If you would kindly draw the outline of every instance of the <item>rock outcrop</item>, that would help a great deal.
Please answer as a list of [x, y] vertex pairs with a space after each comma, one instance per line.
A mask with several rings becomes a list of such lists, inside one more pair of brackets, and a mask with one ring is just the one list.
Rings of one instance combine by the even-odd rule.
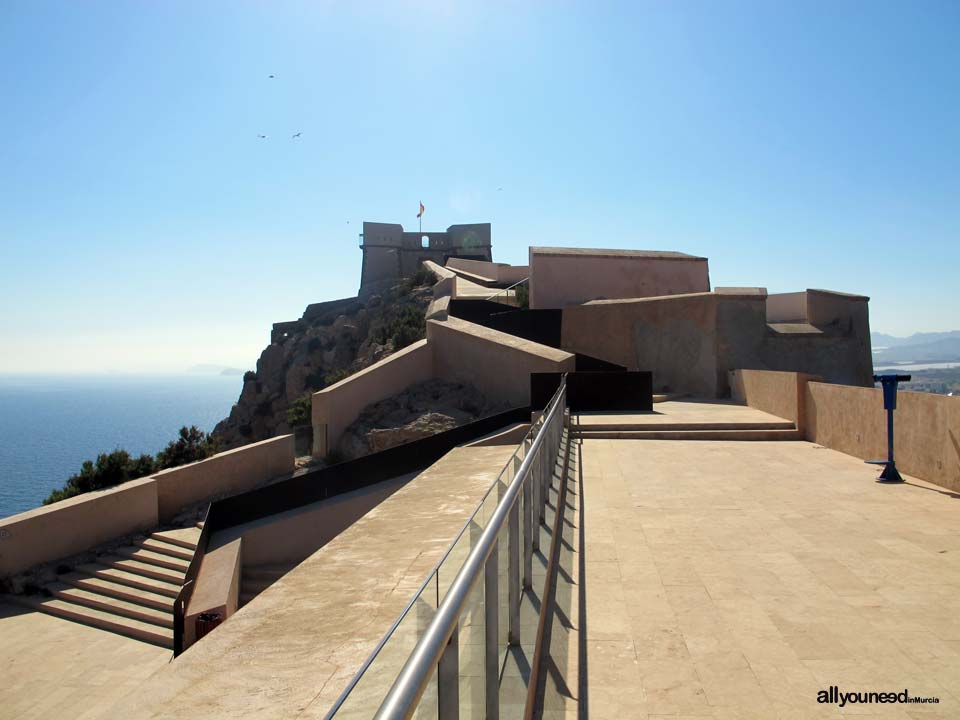
[[424, 312], [431, 299], [430, 276], [419, 277], [399, 282], [379, 295], [337, 300], [308, 306], [300, 320], [274, 324], [270, 344], [262, 352], [255, 372], [245, 373], [240, 397], [227, 418], [218, 423], [213, 433], [224, 450], [289, 432], [288, 411], [295, 401], [368, 366], [425, 336]]
[[398, 395], [368, 406], [354, 422], [345, 430], [337, 448], [343, 459], [352, 459], [437, 433], [506, 409], [503, 405], [488, 402], [480, 391], [468, 384], [431, 380], [412, 386]]

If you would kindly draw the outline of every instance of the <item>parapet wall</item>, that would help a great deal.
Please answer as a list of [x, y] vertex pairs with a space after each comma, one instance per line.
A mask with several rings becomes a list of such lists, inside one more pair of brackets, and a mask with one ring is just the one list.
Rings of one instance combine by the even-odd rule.
[[427, 321], [427, 337], [434, 349], [434, 368], [436, 376], [445, 380], [470, 383], [482, 391], [488, 399], [513, 407], [528, 405], [530, 401], [530, 374], [534, 372], [561, 372], [575, 370], [575, 356], [570, 353], [526, 340], [450, 316], [445, 322]]
[[[427, 319], [427, 337], [363, 370], [313, 395], [312, 416], [314, 431], [313, 455], [322, 459], [336, 447], [347, 427], [356, 420], [367, 406], [398, 394], [414, 384], [436, 378], [453, 382], [469, 383], [482, 392], [490, 401], [509, 407], [529, 405], [530, 373], [575, 370], [575, 358], [573, 354], [478, 325], [449, 315], [445, 320]], [[437, 317], [443, 317], [442, 308], [437, 310]]]
[[162, 471], [153, 476], [157, 484], [158, 511], [160, 522], [168, 522], [184, 508], [194, 504], [252, 489], [268, 480], [294, 472], [294, 435], [286, 434], [221, 453], [202, 461]]
[[531, 309], [563, 308], [599, 299], [627, 299], [710, 292], [710, 285], [707, 259], [678, 253], [588, 249], [530, 247], [529, 254], [530, 293], [529, 300]]
[[806, 412], [806, 387], [808, 382], [820, 379], [815, 376], [792, 372], [749, 370], [737, 370], [730, 371], [731, 393], [734, 400], [784, 419], [792, 420], [801, 432], [805, 432]]
[[131, 481], [110, 489], [87, 493], [52, 504], [0, 519], [0, 577], [7, 577], [24, 571], [35, 565], [53, 561], [79, 553], [100, 544], [122, 536], [153, 529], [158, 525], [157, 483], [153, 477]]
[[507, 264], [472, 260], [460, 258], [451, 258], [447, 263], [447, 267], [466, 272], [480, 277], [501, 285], [510, 285], [522, 281], [529, 276], [529, 266], [515, 266]]
[[18, 574], [37, 564], [55, 561], [84, 551], [117, 538], [154, 529], [190, 505], [251, 489], [279, 476], [291, 473], [294, 468], [293, 435], [284, 435], [215, 455], [203, 461], [163, 471], [155, 475], [127, 482], [109, 489], [87, 493], [0, 520], [0, 577]]
[[[718, 288], [713, 292], [650, 298], [596, 301], [563, 309], [562, 348], [635, 369], [653, 371], [656, 391], [680, 392], [707, 397], [724, 397], [730, 393], [728, 372], [735, 369], [774, 370], [815, 374], [830, 382], [871, 386], [872, 364], [866, 299], [821, 291], [809, 291], [820, 326], [804, 323], [799, 327], [780, 327], [767, 323], [767, 294], [763, 288]], [[785, 302], [782, 313], [793, 314]]]
[[[898, 406], [895, 412], [895, 448], [897, 467], [903, 472], [954, 491], [960, 491], [960, 398], [905, 391], [898, 392]], [[829, 448], [866, 460], [886, 458], [886, 418], [880, 389], [810, 382], [806, 387], [807, 439]]]
[[[746, 370], [736, 370], [730, 374], [734, 398], [750, 406], [796, 422], [808, 441], [866, 460], [884, 460], [887, 455], [886, 414], [880, 389], [820, 382], [811, 376], [798, 373]], [[895, 449], [897, 466], [902, 472], [960, 493], [960, 398], [906, 391], [898, 392], [898, 406], [895, 412]]]
[[326, 457], [329, 451], [335, 448], [346, 428], [359, 417], [365, 407], [398, 394], [411, 385], [428, 380], [433, 376], [433, 356], [427, 340], [421, 340], [338, 382], [312, 395], [313, 453], [316, 457]]

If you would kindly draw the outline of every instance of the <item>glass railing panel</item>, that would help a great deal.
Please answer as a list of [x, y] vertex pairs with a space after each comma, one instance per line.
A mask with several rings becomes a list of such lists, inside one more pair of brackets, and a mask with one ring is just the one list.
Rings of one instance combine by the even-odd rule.
[[470, 593], [459, 622], [458, 652], [459, 656], [459, 717], [463, 720], [484, 720], [486, 707], [485, 701], [485, 590], [482, 576]]
[[[437, 605], [437, 591], [436, 576], [433, 576], [417, 595], [407, 611], [351, 691], [335, 715], [337, 719], [368, 719], [374, 715], [419, 640], [425, 632], [436, 613]], [[424, 712], [419, 709], [415, 717], [436, 718], [436, 678], [434, 677], [424, 694], [420, 707]], [[433, 715], [427, 711], [432, 701]]]

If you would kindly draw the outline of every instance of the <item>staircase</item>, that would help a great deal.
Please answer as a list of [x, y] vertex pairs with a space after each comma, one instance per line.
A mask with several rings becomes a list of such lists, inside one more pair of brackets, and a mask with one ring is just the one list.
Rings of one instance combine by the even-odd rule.
[[646, 439], [669, 440], [723, 440], [764, 441], [803, 440], [804, 436], [791, 421], [749, 422], [738, 421], [732, 422], [646, 422], [638, 416], [619, 422], [610, 422], [609, 417], [600, 423], [586, 414], [572, 418], [573, 436], [585, 439]]
[[102, 629], [169, 649], [173, 649], [173, 604], [182, 584], [200, 533], [199, 527], [154, 532], [137, 544], [118, 548], [111, 554], [98, 556], [95, 562], [79, 565], [71, 572], [58, 576], [57, 580], [44, 586], [38, 595], [8, 597], [13, 601], [37, 611]]
[[264, 565], [244, 567], [242, 571], [238, 607], [242, 607], [292, 569], [295, 565], [289, 564]]

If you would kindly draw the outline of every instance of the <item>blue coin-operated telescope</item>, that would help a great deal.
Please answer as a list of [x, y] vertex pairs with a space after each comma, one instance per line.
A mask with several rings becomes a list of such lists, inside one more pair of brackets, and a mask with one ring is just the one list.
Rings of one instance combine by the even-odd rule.
[[893, 483], [904, 482], [896, 468], [894, 457], [894, 423], [893, 414], [897, 404], [897, 394], [899, 381], [911, 381], [911, 375], [882, 374], [873, 376], [874, 382], [880, 382], [882, 386], [884, 408], [887, 412], [887, 432], [888, 458], [884, 460], [877, 460], [867, 461], [867, 463], [885, 465], [884, 469], [879, 477], [879, 481]]

